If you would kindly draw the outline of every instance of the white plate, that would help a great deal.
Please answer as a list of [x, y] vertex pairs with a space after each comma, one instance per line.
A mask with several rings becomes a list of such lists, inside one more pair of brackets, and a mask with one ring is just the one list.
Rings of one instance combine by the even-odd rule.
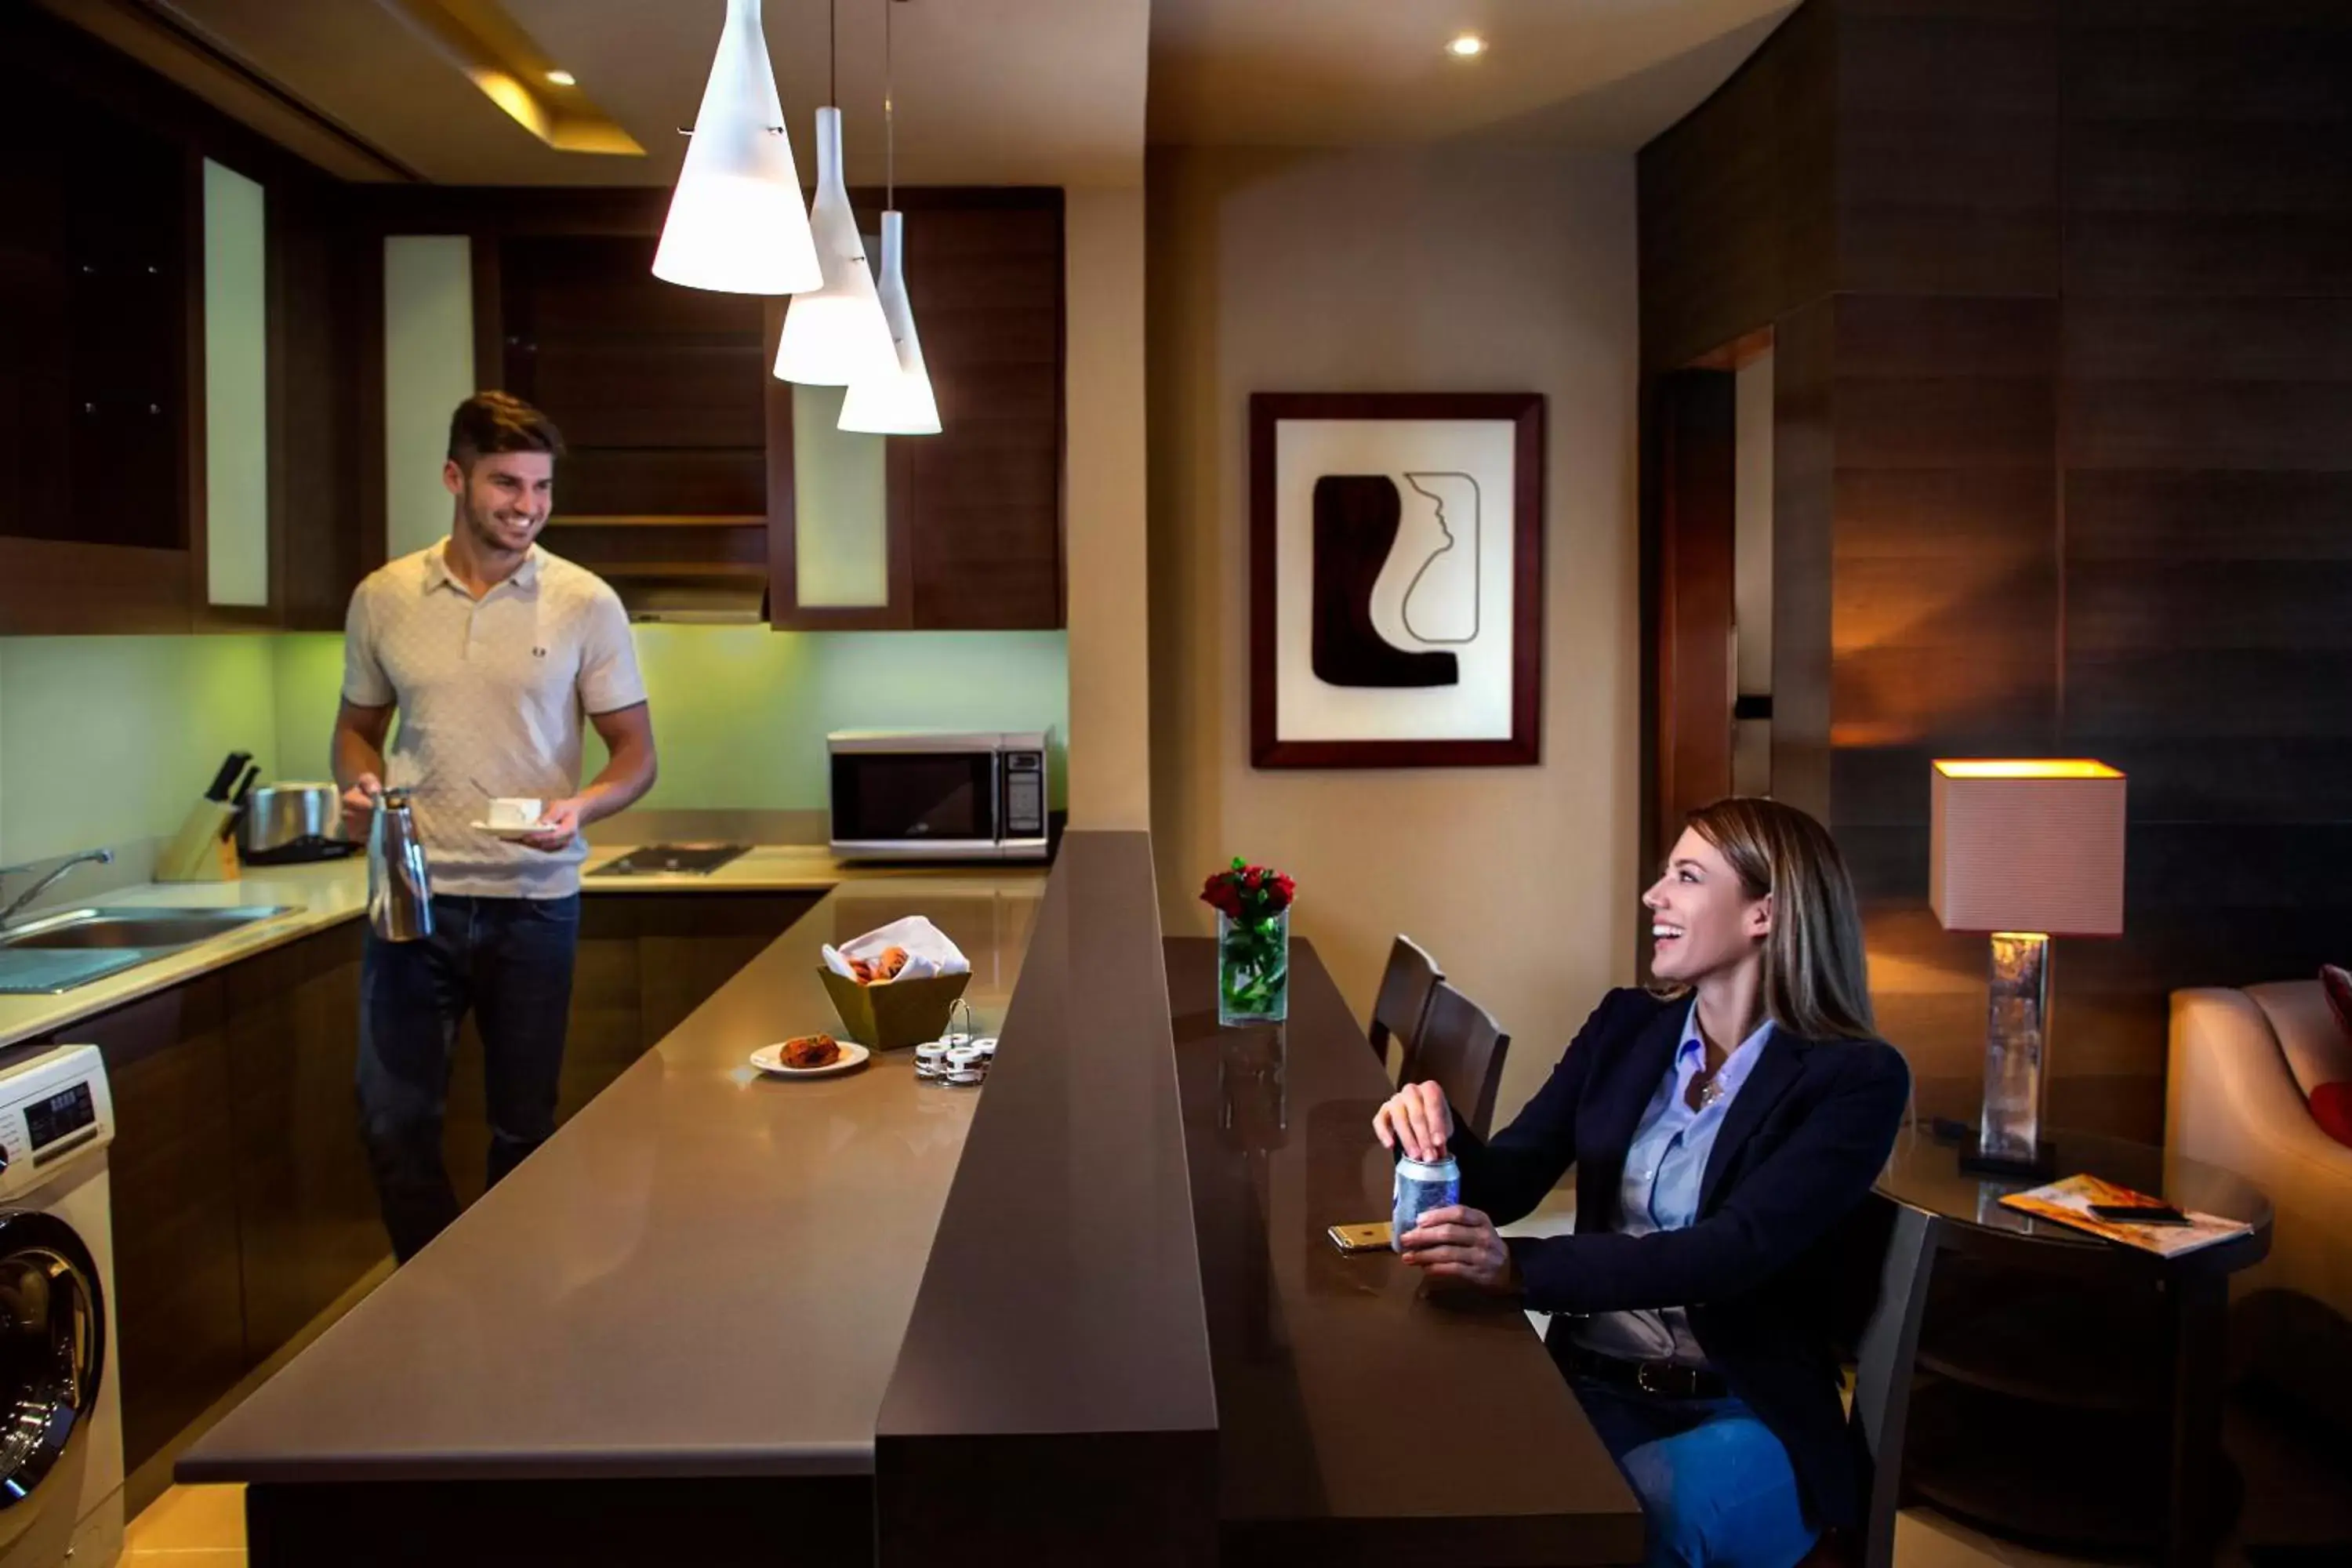
[[469, 825], [475, 830], [491, 835], [508, 841], [520, 841], [546, 830], [540, 825], [514, 827], [495, 826], [487, 822], [475, 822]]
[[838, 1040], [842, 1054], [836, 1061], [824, 1067], [809, 1068], [794, 1068], [782, 1064], [781, 1055], [785, 1042], [776, 1042], [761, 1047], [751, 1053], [749, 1059], [751, 1065], [764, 1073], [791, 1078], [825, 1076], [849, 1071], [866, 1061], [870, 1054], [867, 1047], [853, 1041]]

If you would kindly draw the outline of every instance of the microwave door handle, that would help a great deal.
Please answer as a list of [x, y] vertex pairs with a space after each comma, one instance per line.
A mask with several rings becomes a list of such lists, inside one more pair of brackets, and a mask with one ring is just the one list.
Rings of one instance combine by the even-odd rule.
[[991, 770], [992, 797], [992, 817], [990, 832], [985, 837], [1001, 845], [1009, 837], [1005, 817], [1005, 773], [1008, 764], [1006, 754], [1000, 750], [994, 756], [994, 764]]

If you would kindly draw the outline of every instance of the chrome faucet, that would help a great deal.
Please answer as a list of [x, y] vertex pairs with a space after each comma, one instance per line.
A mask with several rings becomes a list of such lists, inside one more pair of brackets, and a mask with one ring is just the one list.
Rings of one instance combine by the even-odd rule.
[[[24, 892], [0, 910], [0, 928], [5, 928], [17, 913], [75, 868], [85, 863], [111, 864], [114, 858], [110, 849], [102, 847], [73, 856], [56, 866]], [[0, 868], [0, 877], [28, 870], [30, 867]]]

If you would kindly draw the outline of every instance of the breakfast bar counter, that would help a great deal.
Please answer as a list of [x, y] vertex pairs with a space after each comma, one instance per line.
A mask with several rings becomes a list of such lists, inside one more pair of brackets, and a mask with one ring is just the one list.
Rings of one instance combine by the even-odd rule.
[[[1303, 942], [1288, 1031], [1217, 1030], [1204, 943], [1162, 941], [1150, 841], [1142, 833], [1072, 832], [1048, 877], [1013, 869], [843, 882], [438, 1237], [200, 1439], [178, 1462], [183, 1482], [244, 1482], [252, 1568], [541, 1563], [886, 1568], [948, 1563], [1611, 1563], [1639, 1555], [1642, 1526], [1630, 1494], [1516, 1309], [1435, 1303], [1394, 1259], [1331, 1255], [1321, 1227], [1380, 1212], [1386, 1175], [1367, 1124], [1384, 1082], [1339, 994]], [[817, 950], [913, 913], [937, 921], [973, 963], [968, 998], [1002, 1043], [980, 1089], [923, 1084], [901, 1051], [831, 1078], [764, 1079], [746, 1060], [761, 1044], [835, 1026]]]

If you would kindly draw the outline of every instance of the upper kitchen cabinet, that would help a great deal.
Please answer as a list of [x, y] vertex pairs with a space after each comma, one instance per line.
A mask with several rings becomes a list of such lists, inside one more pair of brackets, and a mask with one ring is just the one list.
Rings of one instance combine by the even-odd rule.
[[[906, 219], [905, 281], [944, 427], [939, 436], [877, 437], [838, 432], [839, 389], [770, 385], [771, 621], [779, 627], [1017, 629], [1061, 627], [1066, 615], [1060, 479], [1063, 435], [1063, 196], [1058, 189], [937, 189], [898, 193]], [[881, 205], [867, 193], [856, 205], [870, 223]], [[770, 348], [782, 310], [771, 307]]]
[[[842, 390], [782, 384], [769, 373], [786, 301], [678, 288], [650, 276], [667, 190], [432, 189], [372, 191], [367, 208], [385, 267], [384, 389], [394, 552], [447, 525], [436, 447], [450, 405], [474, 385], [501, 385], [543, 408], [566, 436], [547, 546], [607, 577], [638, 618], [770, 620], [779, 628], [982, 629], [1058, 627], [1064, 624], [1062, 525], [1063, 202], [1058, 189], [906, 188], [908, 288], [945, 425], [940, 436], [878, 438], [835, 429]], [[859, 192], [856, 210], [878, 228], [879, 193]], [[401, 501], [404, 474], [418, 485], [413, 507]]]
[[323, 175], [138, 66], [27, 7], [0, 14], [0, 285], [10, 325], [0, 336], [0, 634], [144, 632], [340, 623], [341, 600], [364, 566], [349, 501], [353, 409], [344, 362], [354, 341], [336, 190]]
[[12, 68], [0, 101], [0, 291], [10, 324], [0, 335], [0, 633], [188, 629], [192, 598], [188, 438], [193, 218], [184, 152], [171, 140], [122, 120], [44, 74]]
[[[549, 548], [605, 576], [641, 617], [757, 619], [767, 577], [768, 485], [764, 403], [769, 378], [762, 350], [763, 300], [677, 288], [652, 278], [653, 237], [516, 236], [477, 249], [476, 267], [495, 271], [498, 359], [504, 387], [545, 410], [563, 432], [569, 453], [559, 469], [555, 508], [545, 536]], [[477, 295], [491, 293], [491, 279], [478, 279]]]

